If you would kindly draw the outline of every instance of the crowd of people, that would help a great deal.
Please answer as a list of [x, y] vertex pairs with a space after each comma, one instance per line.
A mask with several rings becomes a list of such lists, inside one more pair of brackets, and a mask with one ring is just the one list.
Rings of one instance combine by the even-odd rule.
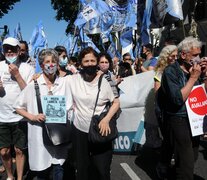
[[[7, 176], [7, 180], [13, 180], [12, 159], [15, 159], [17, 175], [16, 180], [23, 180], [25, 164], [29, 163], [29, 171], [33, 172], [34, 176], [39, 180], [48, 179], [52, 173], [52, 179], [57, 180], [64, 179], [64, 173], [67, 167], [63, 166], [67, 159], [73, 163], [76, 180], [89, 180], [93, 179], [110, 180], [110, 175], [113, 152], [113, 141], [98, 144], [92, 143], [88, 140], [89, 128], [93, 114], [100, 114], [104, 109], [108, 101], [112, 104], [107, 114], [99, 123], [99, 132], [102, 136], [106, 136], [111, 133], [109, 122], [120, 107], [118, 86], [126, 77], [149, 71], [155, 71], [154, 81], [155, 99], [155, 106], [159, 106], [158, 112], [156, 112], [158, 124], [157, 131], [161, 132], [162, 143], [161, 148], [162, 156], [157, 167], [159, 177], [165, 179], [172, 179], [189, 180], [193, 179], [194, 163], [197, 158], [200, 136], [193, 137], [191, 133], [185, 102], [194, 86], [203, 83], [207, 84], [207, 59], [203, 58], [200, 59], [202, 43], [194, 37], [187, 37], [177, 45], [173, 43], [165, 45], [160, 52], [158, 57], [153, 57], [153, 46], [150, 44], [143, 45], [140, 57], [133, 60], [129, 52], [124, 54], [121, 60], [117, 57], [111, 58], [106, 52], [98, 54], [92, 47], [83, 48], [77, 57], [69, 57], [65, 46], [58, 46], [41, 50], [38, 55], [38, 61], [42, 71], [40, 74], [35, 74], [35, 60], [29, 56], [27, 42], [8, 37], [3, 42], [3, 51], [1, 55], [0, 70], [0, 143], [1, 166], [0, 171], [2, 172], [6, 171]], [[66, 121], [70, 121], [72, 128], [72, 141], [66, 144], [49, 146], [44, 144], [43, 129], [43, 125], [47, 120], [45, 113], [39, 112], [37, 100], [36, 84], [38, 84], [40, 97], [51, 96], [65, 96], [67, 117]], [[173, 156], [175, 160], [175, 170], [173, 174], [169, 174], [170, 162]], [[102, 75], [104, 77], [101, 83], [99, 97], [97, 101], [97, 106], [94, 113], [94, 108], [98, 91], [99, 80]], [[20, 127], [20, 122], [27, 125], [25, 129]], [[72, 148], [72, 155], [68, 153]], [[166, 169], [162, 173], [160, 170]]]

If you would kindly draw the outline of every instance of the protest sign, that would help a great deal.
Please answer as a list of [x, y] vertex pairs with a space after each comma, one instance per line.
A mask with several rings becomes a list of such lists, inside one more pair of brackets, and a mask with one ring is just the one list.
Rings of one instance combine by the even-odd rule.
[[203, 119], [204, 117], [207, 113], [207, 97], [205, 89], [204, 84], [196, 86], [195, 86], [192, 90], [186, 102], [186, 106], [190, 123], [191, 130], [192, 134], [192, 136], [202, 135], [203, 133]]
[[65, 96], [42, 96], [42, 101], [41, 99], [43, 111], [44, 115], [45, 113], [46, 119], [46, 123], [66, 123], [66, 100]]

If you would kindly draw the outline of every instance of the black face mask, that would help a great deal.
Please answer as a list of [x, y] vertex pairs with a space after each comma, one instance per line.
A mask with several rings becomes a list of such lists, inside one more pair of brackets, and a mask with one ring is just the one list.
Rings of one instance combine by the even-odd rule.
[[82, 66], [82, 73], [85, 74], [92, 76], [92, 75], [96, 75], [97, 69], [97, 65], [93, 66]]
[[21, 54], [20, 53], [19, 58], [21, 62], [26, 62], [27, 61], [29, 56], [25, 54]]
[[82, 66], [82, 68], [80, 72], [82, 76], [85, 81], [90, 82], [96, 77], [97, 67], [97, 65], [93, 66]]
[[145, 53], [141, 52], [143, 53], [140, 54], [141, 58], [146, 59], [147, 56], [145, 51]]

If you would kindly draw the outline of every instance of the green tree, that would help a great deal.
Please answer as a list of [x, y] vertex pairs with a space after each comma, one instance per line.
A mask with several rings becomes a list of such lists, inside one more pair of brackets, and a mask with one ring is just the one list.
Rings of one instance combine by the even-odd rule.
[[21, 1], [19, 0], [0, 0], [0, 18], [1, 18], [6, 14], [7, 14], [9, 10], [12, 10], [15, 3]]
[[64, 21], [68, 22], [68, 25], [66, 29], [66, 34], [71, 33], [69, 32], [73, 33], [74, 31], [74, 22], [77, 16], [79, 8], [79, 0], [51, 0], [51, 5], [52, 3], [53, 8], [57, 13], [56, 17], [55, 17], [57, 21], [62, 20], [66, 20]]

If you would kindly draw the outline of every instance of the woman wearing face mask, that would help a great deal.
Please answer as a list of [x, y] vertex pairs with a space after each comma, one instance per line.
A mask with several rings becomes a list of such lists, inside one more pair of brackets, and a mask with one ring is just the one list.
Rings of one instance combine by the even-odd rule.
[[[43, 114], [38, 112], [37, 104], [35, 87], [34, 82], [31, 82], [18, 97], [14, 105], [16, 112], [25, 117], [29, 120], [28, 125], [28, 143], [29, 161], [30, 169], [33, 171], [37, 171], [37, 179], [48, 179], [49, 174], [51, 167], [53, 171], [53, 180], [59, 180], [63, 179], [63, 170], [62, 165], [67, 157], [67, 145], [55, 146], [45, 146], [43, 142], [42, 129], [42, 122], [46, 120], [46, 116]], [[66, 90], [66, 78], [61, 78], [56, 75], [57, 67], [58, 67], [59, 57], [56, 51], [52, 49], [43, 49], [39, 54], [38, 58], [40, 66], [43, 72], [37, 80], [39, 87], [40, 95], [43, 96], [47, 95], [48, 96], [52, 95], [59, 96], [65, 96], [66, 100], [66, 110], [70, 109], [72, 105], [72, 99], [71, 95], [70, 90]]]
[[56, 46], [54, 49], [58, 52], [59, 58], [58, 69], [57, 74], [61, 77], [67, 76], [68, 75], [72, 75], [73, 73], [67, 69], [68, 64], [68, 60], [67, 51], [65, 47], [63, 46]]
[[[74, 118], [73, 125], [74, 123], [73, 131], [74, 137], [73, 141], [74, 153], [76, 161], [77, 169], [76, 180], [86, 180], [95, 179], [106, 180], [110, 180], [110, 167], [112, 159], [112, 142], [96, 144], [93, 144], [88, 141], [88, 134], [92, 116], [98, 91], [98, 84], [100, 73], [97, 73], [98, 59], [98, 54], [93, 48], [89, 47], [82, 50], [79, 55], [79, 60], [82, 68], [79, 74], [67, 77], [68, 81], [67, 88], [71, 90], [74, 104]], [[105, 106], [108, 101], [112, 102], [112, 105], [107, 115], [101, 120], [99, 124], [100, 132], [103, 136], [107, 136], [110, 132], [109, 121], [119, 108], [119, 99], [115, 97], [109, 84], [104, 77], [101, 84], [99, 97], [96, 109], [94, 114], [100, 114], [103, 110]], [[91, 166], [94, 169], [90, 169]]]
[[117, 81], [116, 78], [113, 73], [113, 63], [111, 58], [108, 54], [104, 53], [101, 53], [100, 55], [99, 53], [98, 66], [101, 72], [105, 73], [104, 74], [105, 79], [108, 81], [114, 93], [115, 97], [119, 97], [117, 85]]

